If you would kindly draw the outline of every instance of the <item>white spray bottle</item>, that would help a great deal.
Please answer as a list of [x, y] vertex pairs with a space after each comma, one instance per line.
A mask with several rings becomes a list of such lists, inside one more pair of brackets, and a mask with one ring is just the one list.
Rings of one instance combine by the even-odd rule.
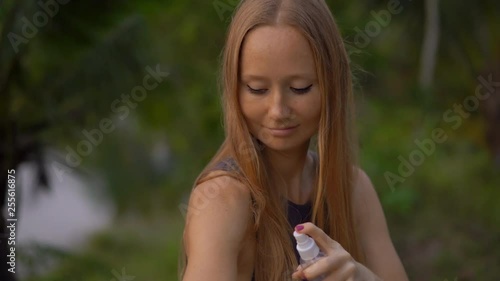
[[[295, 230], [293, 234], [297, 242], [296, 248], [300, 256], [300, 263], [303, 269], [308, 267], [313, 264], [321, 258], [326, 256], [323, 252], [321, 252], [319, 248], [315, 242], [312, 238], [305, 234], [298, 233]], [[325, 277], [321, 276], [311, 281], [321, 281]]]

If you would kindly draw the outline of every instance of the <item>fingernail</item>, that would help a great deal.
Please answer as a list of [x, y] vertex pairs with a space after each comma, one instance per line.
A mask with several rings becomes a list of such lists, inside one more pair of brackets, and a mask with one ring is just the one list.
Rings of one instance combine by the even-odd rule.
[[304, 229], [304, 226], [302, 225], [297, 225], [295, 228], [296, 231], [299, 231]]

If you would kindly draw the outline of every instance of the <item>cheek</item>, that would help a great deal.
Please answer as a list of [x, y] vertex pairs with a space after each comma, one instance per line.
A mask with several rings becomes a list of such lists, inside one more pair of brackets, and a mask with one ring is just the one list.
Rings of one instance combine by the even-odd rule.
[[242, 114], [245, 119], [248, 119], [251, 114], [251, 106], [249, 106], [248, 102], [247, 102], [243, 99], [240, 96], [240, 101], [239, 103]]
[[308, 135], [312, 135], [318, 132], [321, 114], [321, 105], [320, 101], [312, 100], [314, 101], [310, 101], [309, 106], [302, 109], [305, 109], [303, 117], [304, 119], [304, 123], [306, 126], [306, 131]]
[[312, 111], [307, 117], [307, 122], [306, 120], [307, 126], [310, 130], [311, 131], [317, 131], [319, 127], [320, 115], [319, 109], [318, 111]]
[[262, 108], [261, 106], [259, 107], [257, 103], [247, 100], [249, 99], [241, 98], [240, 96], [240, 106], [243, 116], [249, 127], [252, 127], [252, 124], [257, 122], [258, 121], [260, 116], [262, 116], [261, 112], [260, 112]]
[[307, 121], [310, 125], [314, 125], [315, 123], [319, 124], [319, 122], [321, 114], [321, 99], [318, 92], [313, 94], [315, 95], [311, 95], [309, 99], [305, 101], [301, 102], [302, 110], [303, 113], [304, 111], [304, 116], [307, 120]]

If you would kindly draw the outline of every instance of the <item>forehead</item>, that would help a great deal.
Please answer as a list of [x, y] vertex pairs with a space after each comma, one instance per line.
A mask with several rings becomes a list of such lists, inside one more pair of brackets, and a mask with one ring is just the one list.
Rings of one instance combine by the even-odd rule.
[[316, 77], [314, 61], [312, 52], [308, 42], [304, 36], [296, 29], [290, 26], [260, 26], [250, 31], [246, 36], [242, 46], [240, 61], [240, 74], [242, 77], [251, 76], [262, 76], [270, 78], [281, 79], [292, 76], [308, 76], [306, 78], [314, 79]]

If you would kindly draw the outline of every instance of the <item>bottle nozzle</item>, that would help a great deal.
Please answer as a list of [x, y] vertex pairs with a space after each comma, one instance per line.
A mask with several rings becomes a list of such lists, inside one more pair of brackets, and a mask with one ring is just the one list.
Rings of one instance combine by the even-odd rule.
[[308, 235], [299, 233], [295, 231], [294, 232], [293, 234], [297, 242], [297, 246], [296, 248], [299, 254], [303, 260], [310, 260], [318, 256], [319, 252], [319, 248], [316, 244], [314, 240], [310, 237]]
[[297, 244], [301, 244], [307, 242], [310, 237], [308, 235], [299, 233], [298, 234], [295, 230], [294, 233], [294, 237], [296, 238]]

